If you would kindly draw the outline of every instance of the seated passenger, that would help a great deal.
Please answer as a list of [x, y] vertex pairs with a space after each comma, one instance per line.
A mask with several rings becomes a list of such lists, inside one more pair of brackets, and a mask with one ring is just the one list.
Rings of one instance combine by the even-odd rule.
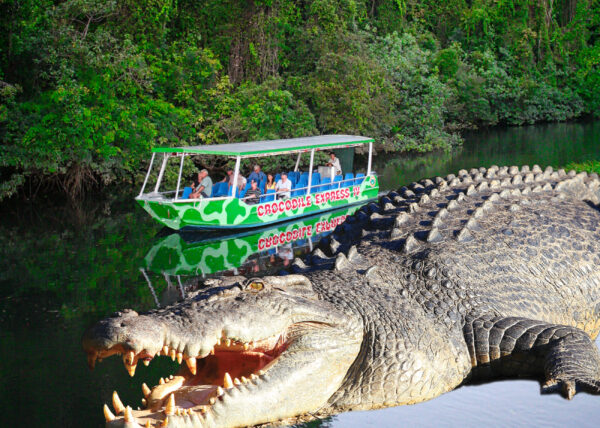
[[275, 190], [276, 188], [276, 184], [274, 180], [274, 178], [272, 174], [267, 174], [267, 178], [265, 186], [265, 192], [268, 190]]
[[[234, 170], [228, 167], [227, 171], [227, 175], [222, 181], [224, 182], [228, 182], [228, 194], [231, 194], [231, 188], [234, 184]], [[245, 178], [240, 174], [238, 174], [237, 187], [239, 192], [245, 188], [247, 182]]]
[[256, 181], [253, 180], [251, 183], [251, 188], [247, 190], [244, 200], [247, 204], [258, 204], [260, 200], [261, 192]]
[[292, 185], [290, 180], [287, 179], [287, 173], [283, 172], [281, 175], [281, 179], [277, 181], [276, 185], [277, 199], [286, 199], [290, 198]]
[[229, 168], [226, 170], [226, 174], [228, 174], [223, 178], [222, 182], [228, 182], [230, 189], [233, 182], [233, 169]]
[[261, 167], [257, 164], [253, 166], [253, 172], [249, 175], [248, 180], [249, 182], [256, 181], [257, 183], [261, 183], [262, 181], [266, 180], [266, 178], [265, 174], [261, 171]]
[[[238, 176], [237, 185], [238, 190], [241, 191], [244, 189], [247, 183], [247, 181], [245, 177], [243, 175], [239, 174]], [[233, 178], [232, 181], [233, 183]]]
[[334, 152], [330, 152], [330, 161], [326, 165], [334, 168], [334, 175], [341, 175], [342, 171], [339, 159], [336, 157]]
[[211, 178], [210, 178], [206, 169], [202, 169], [198, 174], [197, 178], [192, 185], [193, 190], [189, 197], [191, 199], [197, 199], [203, 197], [207, 198], [211, 196], [213, 183]]

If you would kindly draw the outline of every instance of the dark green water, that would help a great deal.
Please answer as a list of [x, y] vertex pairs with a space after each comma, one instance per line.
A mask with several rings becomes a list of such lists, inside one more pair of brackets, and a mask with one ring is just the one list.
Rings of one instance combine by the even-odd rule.
[[[180, 291], [176, 281], [169, 282], [159, 273], [149, 271], [150, 288], [140, 271], [147, 253], [159, 240], [155, 237], [159, 229], [129, 198], [99, 196], [78, 204], [41, 204], [5, 203], [0, 208], [0, 398], [3, 410], [0, 426], [39, 426], [50, 427], [103, 426], [102, 405], [116, 388], [125, 404], [140, 405], [142, 382], [156, 385], [159, 377], [175, 368], [170, 361], [159, 359], [147, 368], [140, 364], [132, 381], [118, 359], [108, 359], [90, 373], [79, 345], [85, 327], [114, 311], [128, 307], [143, 311], [155, 306], [155, 297], [163, 304], [178, 298]], [[461, 388], [427, 403], [368, 412], [346, 413], [322, 422], [326, 426], [517, 426], [562, 425], [597, 426], [600, 415], [600, 398], [581, 393], [571, 403], [556, 396], [540, 396], [537, 382], [505, 381]], [[558, 124], [496, 130], [468, 135], [465, 146], [459, 152], [406, 158], [381, 155], [375, 159], [375, 167], [380, 176], [382, 190], [389, 190], [419, 178], [454, 173], [460, 169], [480, 166], [522, 164], [563, 165], [569, 162], [600, 158], [600, 122], [582, 124]], [[246, 257], [238, 271], [277, 269], [286, 263], [283, 256], [264, 254]], [[183, 287], [194, 287], [199, 279], [184, 275]], [[291, 248], [296, 254], [309, 251], [308, 243]]]

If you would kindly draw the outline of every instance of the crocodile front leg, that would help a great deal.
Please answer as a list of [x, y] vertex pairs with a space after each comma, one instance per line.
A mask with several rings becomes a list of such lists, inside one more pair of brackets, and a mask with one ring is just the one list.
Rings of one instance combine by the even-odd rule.
[[561, 391], [566, 398], [571, 399], [577, 391], [584, 391], [595, 394], [600, 394], [600, 353], [588, 335], [582, 330], [569, 326], [553, 324], [524, 318], [487, 315], [481, 317], [468, 319], [463, 330], [471, 358], [473, 379], [493, 377], [534, 377], [543, 379], [542, 392]]

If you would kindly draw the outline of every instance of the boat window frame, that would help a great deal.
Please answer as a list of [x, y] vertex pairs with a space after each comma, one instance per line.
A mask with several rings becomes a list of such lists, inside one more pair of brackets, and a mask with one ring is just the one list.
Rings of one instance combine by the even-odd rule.
[[[190, 199], [180, 199], [179, 195], [179, 191], [181, 187], [181, 180], [184, 161], [185, 156], [197, 156], [201, 154], [186, 152], [159, 152], [153, 151], [151, 159], [141, 190], [136, 199], [144, 199], [144, 195], [154, 195], [161, 194], [159, 191], [167, 164], [170, 157], [180, 157], [180, 163], [177, 184], [174, 197], [169, 201], [173, 202], [190, 201]], [[237, 155], [238, 156], [216, 154], [213, 156], [223, 156], [236, 159], [234, 171], [234, 184], [224, 198], [236, 199], [237, 180], [240, 174], [241, 158], [267, 157], [282, 156], [287, 154], [284, 152], [278, 152], [266, 157], [265, 154]], [[298, 171], [302, 154], [306, 152], [310, 152], [309, 172], [306, 193], [311, 195], [312, 181], [312, 172], [314, 165], [314, 155], [315, 151], [329, 151], [336, 147], [314, 147], [311, 149], [292, 150], [291, 153], [297, 152], [298, 154], [294, 171]], [[157, 153], [163, 153], [163, 158], [158, 176], [153, 192], [144, 194]], [[367, 177], [373, 174], [372, 168], [373, 140], [369, 144], [367, 171], [365, 175]], [[334, 179], [334, 173], [332, 169], [330, 178], [332, 184]], [[354, 148], [365, 144], [351, 144]], [[224, 197], [209, 198], [210, 199], [219, 199]], [[341, 145], [341, 147], [348, 147], [348, 145]], [[164, 193], [170, 193], [174, 190], [171, 190]], [[238, 198], [242, 200], [246, 198]], [[343, 182], [348, 180], [341, 180]]]

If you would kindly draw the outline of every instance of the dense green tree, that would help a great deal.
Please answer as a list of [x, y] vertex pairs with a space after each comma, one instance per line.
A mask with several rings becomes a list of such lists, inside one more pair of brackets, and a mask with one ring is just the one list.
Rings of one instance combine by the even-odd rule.
[[[214, 144], [233, 141], [330, 133], [362, 133], [375, 137], [384, 150], [423, 151], [448, 148], [460, 143], [459, 130], [500, 124], [515, 125], [545, 121], [569, 120], [586, 115], [600, 116], [600, 3], [594, 0], [331, 0], [140, 0], [0, 0], [0, 199], [24, 189], [30, 194], [58, 189], [74, 196], [95, 185], [140, 180], [149, 149], [156, 145]], [[218, 171], [225, 165], [203, 161], [205, 165]]]

